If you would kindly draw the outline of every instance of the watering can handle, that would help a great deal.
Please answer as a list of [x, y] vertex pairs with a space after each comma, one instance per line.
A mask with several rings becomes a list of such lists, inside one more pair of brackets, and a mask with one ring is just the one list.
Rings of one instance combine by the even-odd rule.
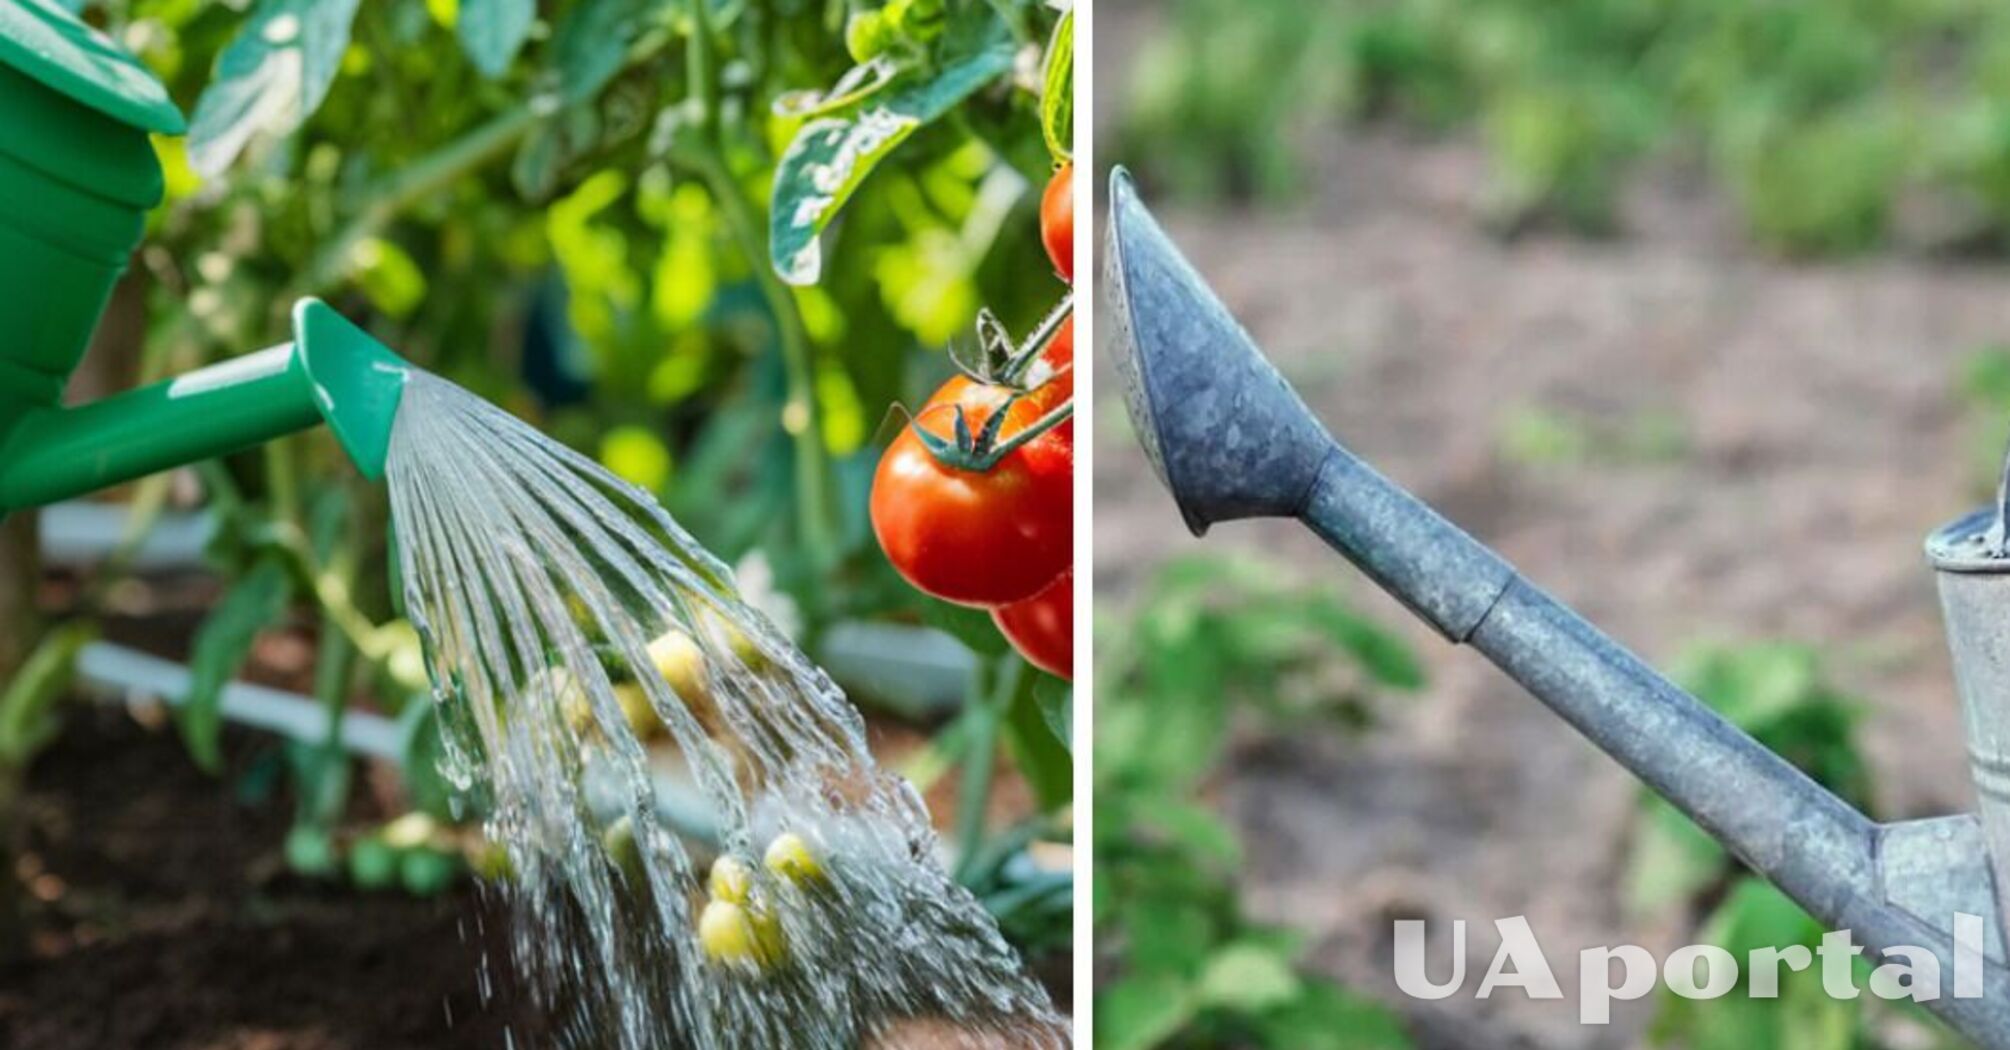
[[2006, 455], [1997, 487], [1993, 519], [1983, 538], [1986, 551], [1993, 557], [2010, 557], [2010, 455]]

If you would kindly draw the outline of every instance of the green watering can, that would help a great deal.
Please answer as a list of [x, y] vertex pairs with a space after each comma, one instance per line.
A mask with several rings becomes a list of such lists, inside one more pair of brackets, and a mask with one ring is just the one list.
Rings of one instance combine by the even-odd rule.
[[62, 407], [62, 392], [144, 230], [145, 215], [163, 199], [163, 175], [148, 134], [182, 135], [187, 125], [159, 82], [131, 56], [50, 0], [0, 0], [0, 286], [9, 292], [0, 298], [0, 514], [68, 498], [157, 471], [226, 454], [326, 421], [363, 474], [375, 480], [383, 473], [394, 415], [410, 366], [322, 302], [305, 298], [293, 308], [293, 341], [86, 405]]

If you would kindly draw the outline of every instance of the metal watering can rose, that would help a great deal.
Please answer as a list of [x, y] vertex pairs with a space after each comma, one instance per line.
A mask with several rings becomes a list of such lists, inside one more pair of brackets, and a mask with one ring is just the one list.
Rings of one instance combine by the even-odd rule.
[[[1885, 825], [1869, 819], [1657, 673], [1643, 661], [1519, 575], [1511, 565], [1335, 441], [1167, 238], [1120, 169], [1110, 179], [1107, 263], [1112, 341], [1126, 404], [1148, 459], [1196, 536], [1217, 522], [1252, 517], [1296, 517], [1452, 642], [1471, 645], [1823, 922], [1852, 932], [1874, 957], [1895, 946], [1922, 946], [1939, 959], [1942, 989], [1926, 1006], [1981, 1045], [2010, 1048], [2010, 984], [1995, 873], [2010, 860], [2010, 556], [1981, 557], [1969, 537], [1984, 532], [1996, 512], [1968, 517], [1937, 534], [1932, 541], [1969, 728], [1983, 812]], [[1983, 995], [1957, 997], [1953, 986], [1956, 913], [1985, 918]]]
[[0, 514], [85, 493], [165, 468], [214, 457], [326, 421], [366, 477], [381, 477], [394, 416], [409, 366], [318, 300], [304, 299], [293, 310], [294, 340], [83, 407], [61, 408], [62, 389], [81, 358], [111, 292], [143, 234], [147, 212], [161, 202], [165, 183], [148, 134], [180, 135], [187, 125], [159, 82], [132, 57], [50, 0], [7, 0], [0, 8], [0, 215], [0, 333]]

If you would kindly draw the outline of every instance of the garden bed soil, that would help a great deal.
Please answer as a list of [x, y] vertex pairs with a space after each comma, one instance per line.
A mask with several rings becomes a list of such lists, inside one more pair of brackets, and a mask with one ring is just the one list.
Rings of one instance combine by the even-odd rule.
[[[269, 800], [251, 806], [238, 800], [232, 785], [273, 742], [250, 733], [229, 734], [230, 773], [222, 781], [197, 771], [169, 725], [147, 727], [120, 709], [76, 704], [63, 736], [31, 769], [23, 804], [29, 846], [21, 862], [34, 897], [30, 956], [0, 967], [0, 1045], [17, 1050], [387, 1050], [503, 1046], [508, 1031], [519, 1046], [541, 1045], [540, 1018], [507, 988], [507, 913], [468, 883], [434, 900], [315, 884], [287, 874], [280, 852], [291, 807]], [[485, 952], [491, 959], [497, 994], [484, 1006], [477, 977]]]

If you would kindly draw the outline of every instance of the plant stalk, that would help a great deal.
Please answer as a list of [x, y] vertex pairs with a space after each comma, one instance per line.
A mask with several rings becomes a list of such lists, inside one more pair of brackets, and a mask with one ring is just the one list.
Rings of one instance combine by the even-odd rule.
[[1030, 691], [1034, 677], [1027, 673], [1027, 664], [1015, 654], [1007, 653], [995, 666], [998, 672], [995, 678], [986, 673], [986, 665], [981, 662], [973, 677], [972, 703], [962, 779], [959, 788], [956, 827], [958, 848], [957, 875], [960, 882], [983, 850], [989, 803], [995, 780], [999, 730], [1022, 688]]
[[506, 152], [541, 120], [528, 101], [477, 127], [382, 182], [370, 195], [367, 203], [317, 251], [299, 281], [298, 294], [307, 295], [323, 293], [342, 279], [356, 244], [377, 233], [413, 205]]
[[795, 447], [796, 485], [804, 545], [816, 567], [827, 568], [838, 561], [836, 522], [831, 493], [831, 476], [821, 432], [821, 414], [815, 394], [812, 348], [793, 296], [771, 269], [756, 212], [739, 183], [727, 168], [715, 143], [708, 140], [705, 149], [672, 149], [670, 159], [704, 180], [742, 251], [775, 321], [788, 392], [783, 421]]
[[[30, 508], [0, 519], [0, 683], [11, 682], [31, 655], [41, 632], [35, 597], [39, 579], [38, 512]], [[26, 769], [0, 763], [0, 962], [23, 958], [28, 947], [27, 898], [15, 868], [23, 834], [20, 800]]]

